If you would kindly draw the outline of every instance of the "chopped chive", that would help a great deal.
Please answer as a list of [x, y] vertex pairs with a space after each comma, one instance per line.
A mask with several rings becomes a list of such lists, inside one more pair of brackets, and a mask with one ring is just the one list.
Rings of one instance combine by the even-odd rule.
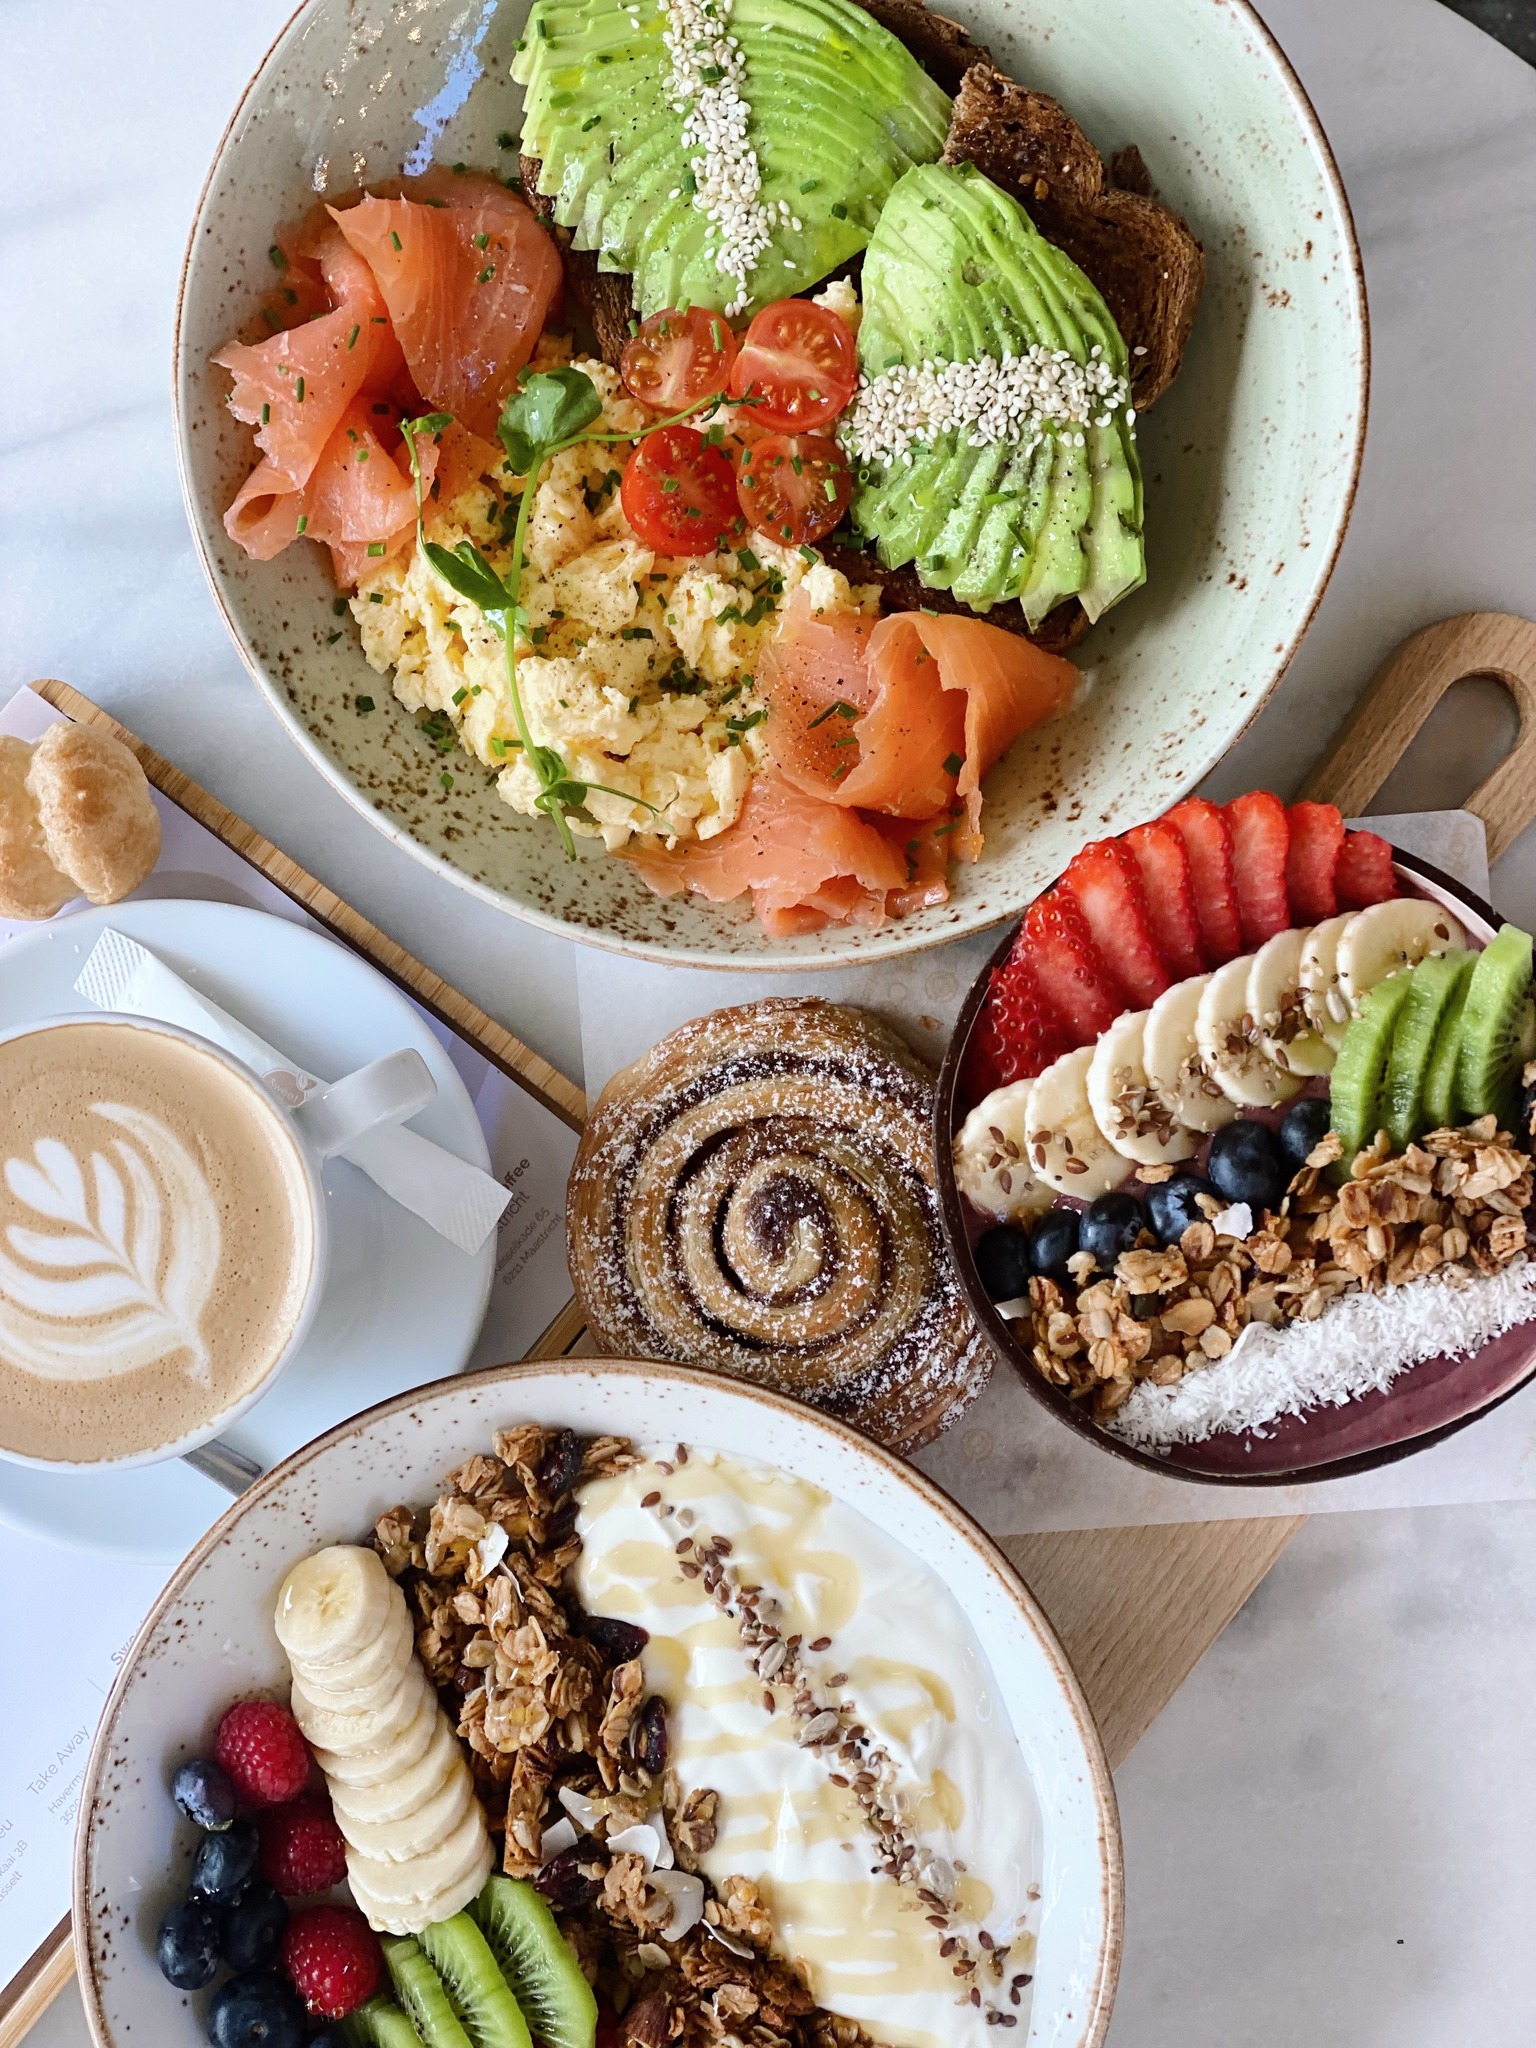
[[274, 330], [281, 330], [281, 322], [277, 314], [269, 307], [262, 307], [263, 317]]
[[305, 379], [302, 375], [296, 380], [295, 397], [297, 403], [303, 403], [305, 395]]
[[375, 708], [375, 700], [369, 695], [358, 695], [355, 699], [355, 707], [358, 714], [363, 715], [372, 712]]
[[478, 274], [477, 283], [482, 285], [494, 278], [495, 270], [495, 264], [490, 264]]
[[373, 604], [382, 604], [384, 600], [383, 594], [379, 592], [373, 592], [369, 594], [369, 601]]
[[269, 247], [268, 255], [272, 266], [279, 272], [285, 272], [288, 268], [288, 259], [280, 247], [275, 243]]
[[499, 736], [492, 735], [489, 740], [488, 744], [490, 752], [498, 759], [505, 759], [507, 742]]
[[945, 759], [942, 765], [945, 774], [958, 775], [963, 765], [963, 756], [951, 752]]
[[370, 558], [382, 558], [386, 551], [386, 544], [381, 542], [368, 543], [367, 553]]
[[[467, 687], [461, 686], [453, 695], [451, 700], [455, 706], [462, 704], [469, 695]], [[453, 624], [457, 622], [449, 622]]]
[[399, 253], [402, 249], [402, 244], [398, 232], [391, 229], [389, 239], [394, 249]]
[[802, 542], [799, 547], [798, 551], [804, 560], [811, 565], [816, 565], [819, 559], [814, 548]]
[[803, 458], [797, 454], [791, 457], [791, 466], [793, 473], [797, 476], [802, 475], [804, 466]]
[[264, 425], [270, 423], [271, 412], [270, 403], [264, 401], [261, 410], [261, 423]]
[[325, 645], [333, 645], [343, 637], [342, 633], [339, 629], [326, 636]]
[[308, 519], [307, 514], [299, 514], [295, 529], [297, 537], [305, 534], [308, 524]]
[[349, 608], [347, 598], [339, 597], [332, 602], [332, 614], [339, 617], [345, 616]]
[[488, 233], [482, 233], [477, 235], [473, 239], [473, 244], [476, 248], [481, 250], [485, 249], [488, 245], [490, 237]]
[[623, 640], [651, 640], [655, 638], [651, 629], [645, 627], [628, 626], [620, 628], [619, 637]]
[[711, 335], [713, 344], [717, 350], [723, 351], [724, 343], [722, 324], [718, 318], [713, 318], [711, 322]]
[[802, 194], [810, 192], [818, 188], [819, 180], [815, 178], [811, 178], [802, 182], [799, 188]]
[[581, 124], [581, 133], [589, 132], [600, 124], [601, 114], [594, 114]]
[[846, 220], [848, 211], [846, 205], [841, 202], [835, 202], [830, 210], [833, 217], [842, 220]]
[[347, 346], [350, 351], [355, 345], [360, 333], [360, 325], [354, 324], [349, 334], [347, 342]]
[[834, 481], [827, 477], [824, 481], [824, 493], [828, 503], [836, 503], [837, 489]]
[[[496, 138], [497, 146], [505, 151], [517, 148], [517, 141], [510, 131], [501, 131]], [[522, 48], [523, 44], [519, 42], [518, 49]]]
[[452, 791], [455, 786], [454, 776], [445, 770], [440, 772], [440, 781], [444, 791]]
[[760, 570], [761, 564], [750, 549], [742, 549], [737, 551], [737, 561], [742, 568], [750, 573]]

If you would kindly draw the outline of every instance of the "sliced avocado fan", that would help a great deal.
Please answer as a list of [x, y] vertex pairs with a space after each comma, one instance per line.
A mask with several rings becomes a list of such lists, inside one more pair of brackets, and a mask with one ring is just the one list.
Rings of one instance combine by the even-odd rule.
[[[1018, 203], [970, 165], [928, 164], [908, 170], [891, 192], [864, 256], [859, 350], [864, 386], [841, 431], [857, 462], [851, 521], [889, 568], [915, 563], [921, 580], [981, 611], [1016, 597], [1032, 627], [1065, 598], [1076, 596], [1091, 620], [1145, 580], [1142, 484], [1130, 406], [1128, 350], [1097, 289], [1071, 259], [1041, 236]], [[1088, 388], [1078, 419], [1034, 413], [1016, 439], [991, 439], [960, 423], [917, 438], [901, 453], [880, 445], [886, 398], [914, 388], [899, 373], [993, 360], [1005, 380], [1036, 349], [1048, 378], [1055, 358], [1057, 390]]]
[[[675, 0], [679, 21], [700, 14], [717, 31], [736, 37], [743, 62], [739, 96], [748, 108], [747, 137], [761, 175], [760, 205], [772, 218], [771, 240], [751, 268], [744, 313], [806, 289], [864, 249], [894, 182], [914, 163], [936, 160], [944, 144], [951, 102], [896, 38], [851, 0]], [[719, 266], [722, 230], [695, 202], [697, 183], [683, 139], [684, 114], [669, 90], [672, 62], [663, 40], [672, 18], [657, 0], [535, 0], [511, 73], [526, 89], [521, 152], [540, 161], [539, 189], [579, 250], [598, 251], [600, 269], [630, 273], [641, 316], [689, 303], [719, 312], [738, 304], [738, 282]]]

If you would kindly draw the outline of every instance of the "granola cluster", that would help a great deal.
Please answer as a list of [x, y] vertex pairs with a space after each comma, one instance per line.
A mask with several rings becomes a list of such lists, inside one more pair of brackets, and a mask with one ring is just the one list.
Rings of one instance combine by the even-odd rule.
[[[716, 1794], [703, 1788], [686, 1795], [669, 1769], [666, 1703], [643, 1689], [642, 1629], [583, 1611], [568, 1581], [580, 1548], [575, 1489], [640, 1461], [626, 1439], [580, 1440], [570, 1431], [526, 1425], [495, 1435], [492, 1455], [477, 1455], [448, 1475], [447, 1489], [427, 1514], [399, 1506], [378, 1519], [374, 1540], [388, 1570], [399, 1579], [415, 1621], [417, 1648], [464, 1743], [507, 1873], [531, 1880], [547, 1899], [589, 1978], [619, 2017], [619, 2039], [632, 2048], [870, 2048], [862, 2028], [819, 2009], [797, 1968], [770, 1954], [771, 1921], [755, 1885], [733, 1876], [717, 1891], [697, 1868], [715, 1840]], [[581, 1830], [574, 1843], [545, 1858], [544, 1836], [572, 1815]]]
[[[1119, 1256], [1113, 1276], [1095, 1278], [1091, 1254], [1069, 1261], [1070, 1285], [1037, 1276], [1029, 1285], [1032, 1358], [1043, 1377], [1089, 1403], [1096, 1420], [1112, 1416], [1140, 1381], [1166, 1385], [1228, 1354], [1246, 1324], [1311, 1320], [1347, 1291], [1380, 1290], [1434, 1273], [1444, 1281], [1494, 1274], [1528, 1249], [1525, 1212], [1532, 1200], [1532, 1158], [1487, 1116], [1461, 1129], [1438, 1129], [1394, 1156], [1385, 1131], [1356, 1156], [1342, 1184], [1329, 1171], [1340, 1157], [1339, 1139], [1331, 1132], [1311, 1154], [1275, 1211], [1265, 1211], [1245, 1236], [1216, 1229], [1224, 1205], [1203, 1197], [1206, 1220], [1187, 1227], [1177, 1247], [1133, 1249]], [[1144, 1168], [1142, 1180], [1165, 1178], [1172, 1168]]]

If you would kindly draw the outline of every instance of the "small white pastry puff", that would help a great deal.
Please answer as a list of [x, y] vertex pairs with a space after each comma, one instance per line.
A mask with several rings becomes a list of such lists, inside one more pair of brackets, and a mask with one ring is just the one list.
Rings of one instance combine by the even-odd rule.
[[12, 736], [0, 736], [0, 917], [35, 920], [51, 918], [78, 893], [99, 905], [115, 904], [141, 884], [153, 868], [160, 851], [160, 823], [143, 770], [133, 754], [115, 737], [92, 727], [66, 722], [53, 725], [34, 746]]

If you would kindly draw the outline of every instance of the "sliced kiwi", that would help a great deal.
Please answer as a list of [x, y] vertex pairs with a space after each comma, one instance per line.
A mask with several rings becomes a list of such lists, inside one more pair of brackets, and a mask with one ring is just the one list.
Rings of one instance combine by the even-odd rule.
[[425, 2048], [477, 2048], [456, 2013], [441, 1978], [415, 1937], [385, 1937], [382, 1944], [389, 1974], [398, 1999]]
[[1461, 1044], [1461, 1023], [1469, 980], [1477, 957], [1469, 952], [1459, 951], [1442, 957], [1460, 963], [1460, 975], [1441, 1013], [1422, 1091], [1422, 1130], [1431, 1131], [1452, 1126], [1455, 1115], [1455, 1082]]
[[1502, 1128], [1512, 1129], [1532, 972], [1533, 942], [1529, 934], [1506, 924], [1476, 959], [1468, 985], [1460, 1026], [1460, 1044], [1455, 1083], [1455, 1112], [1463, 1123], [1493, 1113]]
[[477, 2048], [531, 2048], [529, 2026], [497, 1960], [478, 1926], [466, 1911], [424, 1928], [417, 1938], [444, 1985], [454, 2009]]
[[387, 1997], [380, 1994], [355, 2011], [343, 2022], [342, 2031], [351, 2048], [421, 2048], [420, 2038], [406, 2013]]
[[1344, 1167], [1384, 1124], [1383, 1088], [1395, 1024], [1410, 992], [1412, 975], [1399, 971], [1369, 990], [1346, 1030], [1331, 1079], [1331, 1125], [1342, 1141]]
[[1410, 972], [1408, 996], [1399, 1009], [1392, 1035], [1381, 1100], [1381, 1112], [1395, 1150], [1403, 1150], [1428, 1126], [1425, 1119], [1425, 1090], [1446, 1013], [1473, 967], [1473, 955], [1463, 950], [1422, 959]]
[[491, 1877], [471, 1909], [542, 2048], [593, 2048], [598, 2017], [594, 1994], [542, 1896], [528, 1883], [497, 1875]]

